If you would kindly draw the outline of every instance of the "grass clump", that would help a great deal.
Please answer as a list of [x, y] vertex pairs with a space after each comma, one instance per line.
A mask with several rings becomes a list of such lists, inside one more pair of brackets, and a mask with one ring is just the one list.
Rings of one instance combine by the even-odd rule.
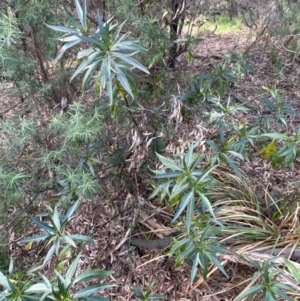
[[200, 32], [209, 31], [213, 31], [217, 34], [226, 34], [230, 32], [242, 30], [244, 27], [241, 18], [237, 17], [230, 19], [230, 17], [226, 15], [216, 15], [218, 16], [211, 17], [199, 30]]

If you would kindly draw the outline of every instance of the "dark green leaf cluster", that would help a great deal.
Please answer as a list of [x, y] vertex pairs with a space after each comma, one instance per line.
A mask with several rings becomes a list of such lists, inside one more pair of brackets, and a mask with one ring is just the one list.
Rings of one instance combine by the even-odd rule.
[[153, 281], [152, 284], [151, 282], [147, 288], [146, 288], [145, 292], [142, 292], [139, 287], [135, 286], [132, 286], [132, 289], [134, 290], [135, 296], [139, 299], [137, 300], [143, 301], [160, 300], [168, 299], [166, 297], [159, 295], [151, 295], [151, 291], [153, 287], [154, 283]]
[[[90, 26], [87, 22], [87, 5], [85, 0], [82, 8], [79, 1], [75, 0], [77, 14], [80, 22], [79, 24], [69, 12], [68, 14], [75, 27], [70, 27], [47, 25], [50, 28], [56, 31], [67, 33], [59, 40], [66, 44], [60, 50], [56, 60], [61, 58], [65, 51], [83, 42], [87, 43], [91, 47], [80, 51], [77, 55], [78, 60], [84, 59], [72, 76], [71, 80], [79, 74], [85, 72], [82, 83], [83, 90], [87, 87], [93, 76], [99, 86], [101, 96], [103, 90], [107, 88], [107, 93], [109, 97], [110, 105], [113, 115], [115, 112], [115, 101], [114, 97], [115, 91], [123, 100], [125, 91], [133, 98], [132, 82], [130, 79], [130, 70], [134, 68], [138, 69], [146, 73], [149, 73], [147, 69], [133, 57], [138, 53], [146, 50], [136, 40], [127, 40], [129, 33], [119, 36], [124, 23], [118, 26], [114, 33], [113, 30], [117, 24], [112, 24], [112, 17], [103, 24], [98, 11], [97, 16], [97, 29], [93, 31], [90, 30]], [[95, 72], [100, 68], [99, 72]]]
[[86, 284], [86, 281], [93, 279], [99, 279], [106, 278], [113, 273], [109, 271], [97, 270], [88, 270], [74, 277], [80, 260], [81, 254], [79, 254], [70, 265], [68, 269], [64, 274], [61, 274], [55, 269], [55, 275], [52, 279], [48, 279], [45, 275], [40, 274], [40, 280], [36, 279], [33, 281], [28, 280], [24, 282], [16, 281], [11, 280], [14, 274], [6, 276], [0, 271], [0, 279], [3, 289], [0, 293], [0, 299], [10, 301], [35, 301], [39, 300], [52, 301], [65, 301], [67, 300], [72, 301], [83, 300], [90, 301], [94, 300], [105, 301], [109, 300], [105, 298], [94, 294], [114, 286], [113, 284], [101, 283], [91, 285], [87, 285], [82, 289], [76, 290], [76, 284], [81, 283]]
[[293, 291], [292, 287], [286, 284], [280, 282], [276, 280], [276, 276], [283, 271], [279, 268], [279, 264], [280, 263], [276, 262], [276, 258], [272, 258], [266, 261], [261, 265], [256, 261], [249, 258], [249, 262], [257, 269], [252, 278], [252, 285], [247, 287], [241, 294], [235, 298], [235, 301], [240, 301], [248, 297], [251, 297], [262, 292], [264, 300], [269, 300], [276, 301], [278, 296], [284, 300], [288, 300], [292, 301], [293, 299], [288, 296], [284, 291]]
[[76, 248], [75, 242], [84, 242], [94, 244], [96, 243], [90, 238], [88, 236], [76, 234], [70, 234], [65, 230], [66, 225], [73, 217], [73, 213], [77, 208], [79, 204], [79, 199], [68, 210], [64, 216], [63, 216], [58, 212], [58, 208], [56, 206], [53, 210], [50, 206], [48, 209], [51, 213], [46, 216], [49, 220], [49, 224], [43, 222], [34, 216], [30, 216], [30, 218], [45, 234], [33, 237], [26, 238], [20, 241], [22, 243], [35, 242], [46, 241], [47, 243], [46, 245], [47, 247], [51, 245], [41, 267], [37, 267], [39, 268], [43, 267], [53, 256], [54, 254], [58, 255], [59, 250], [62, 244], [66, 243], [74, 248]]

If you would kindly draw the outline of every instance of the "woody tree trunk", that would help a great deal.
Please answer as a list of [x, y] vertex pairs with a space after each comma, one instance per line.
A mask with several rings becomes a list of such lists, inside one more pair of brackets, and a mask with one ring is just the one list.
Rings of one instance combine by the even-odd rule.
[[176, 41], [178, 37], [181, 33], [182, 27], [184, 22], [186, 6], [186, 0], [171, 0], [171, 11], [172, 9], [171, 17], [169, 22], [170, 30], [170, 41], [171, 45], [169, 49], [169, 54], [167, 62], [168, 67], [173, 69], [175, 66], [176, 57], [181, 53], [183, 52], [181, 48], [179, 51], [177, 42]]

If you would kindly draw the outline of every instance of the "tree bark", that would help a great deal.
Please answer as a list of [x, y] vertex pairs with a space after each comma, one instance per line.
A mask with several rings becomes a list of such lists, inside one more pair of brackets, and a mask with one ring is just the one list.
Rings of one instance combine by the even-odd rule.
[[183, 25], [186, 6], [186, 0], [171, 0], [171, 6], [172, 12], [171, 17], [169, 22], [170, 30], [170, 41], [171, 45], [169, 49], [169, 54], [167, 62], [168, 67], [172, 69], [175, 68], [178, 47], [177, 43], [175, 41], [177, 40], [180, 30], [181, 32], [182, 26], [179, 25], [181, 21]]

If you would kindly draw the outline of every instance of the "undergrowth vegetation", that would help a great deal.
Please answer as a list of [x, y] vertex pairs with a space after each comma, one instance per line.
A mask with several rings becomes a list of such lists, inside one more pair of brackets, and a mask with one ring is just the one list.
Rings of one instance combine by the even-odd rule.
[[236, 17], [229, 19], [231, 18], [227, 15], [216, 15], [218, 16], [211, 17], [205, 21], [205, 23], [199, 28], [200, 32], [203, 31], [207, 31], [205, 30], [211, 31], [217, 34], [227, 34], [231, 32], [238, 31], [244, 29], [244, 26], [241, 18]]
[[[0, 153], [1, 239], [0, 266], [1, 300], [108, 300], [97, 293], [107, 289], [110, 293], [116, 285], [98, 281], [107, 277], [114, 282], [113, 271], [91, 268], [85, 253], [96, 245], [92, 227], [89, 233], [77, 233], [72, 221], [84, 203], [110, 199], [120, 191], [146, 199], [155, 206], [162, 206], [172, 218], [163, 222], [180, 233], [173, 240], [168, 254], [175, 257], [177, 267], [190, 262], [190, 282], [198, 286], [211, 279], [218, 269], [227, 278], [227, 262], [237, 262], [255, 271], [234, 300], [249, 300], [255, 296], [261, 300], [297, 300], [300, 294], [299, 249], [299, 179], [288, 179], [289, 188], [275, 182], [266, 183], [257, 170], [267, 165], [276, 173], [299, 171], [300, 141], [299, 113], [295, 108], [297, 101], [288, 101], [278, 79], [261, 86], [261, 98], [258, 104], [238, 94], [235, 88], [242, 82], [257, 75], [251, 50], [265, 38], [272, 42], [270, 60], [275, 74], [284, 73], [286, 65], [279, 62], [284, 55], [289, 56], [291, 65], [297, 60], [299, 19], [293, 17], [300, 9], [299, 3], [288, 1], [268, 1], [269, 15], [267, 20], [265, 4], [255, 7], [233, 1], [109, 1], [60, 1], [56, 0], [28, 1], [8, 0], [0, 4], [0, 66], [1, 70]], [[228, 52], [198, 71], [192, 68], [205, 37], [202, 32], [209, 30], [218, 33], [241, 30], [246, 31], [247, 26], [257, 35], [246, 51]], [[166, 297], [151, 293], [155, 283], [151, 282], [148, 286], [140, 288], [132, 283], [132, 290], [138, 300], [158, 300]], [[22, 260], [23, 252], [30, 252], [35, 246], [39, 249], [31, 260]], [[137, 201], [129, 208], [143, 211], [143, 203]], [[136, 215], [121, 227], [135, 227]], [[112, 220], [128, 209], [117, 208]], [[19, 238], [15, 242], [10, 236], [13, 228]], [[282, 30], [274, 30], [278, 20], [283, 23]], [[13, 270], [17, 262], [21, 275]], [[14, 247], [5, 247], [9, 241]], [[198, 21], [207, 17], [209, 22]], [[93, 212], [89, 212], [91, 224]], [[200, 27], [195, 34], [194, 26]], [[35, 224], [34, 230], [28, 222]]]

